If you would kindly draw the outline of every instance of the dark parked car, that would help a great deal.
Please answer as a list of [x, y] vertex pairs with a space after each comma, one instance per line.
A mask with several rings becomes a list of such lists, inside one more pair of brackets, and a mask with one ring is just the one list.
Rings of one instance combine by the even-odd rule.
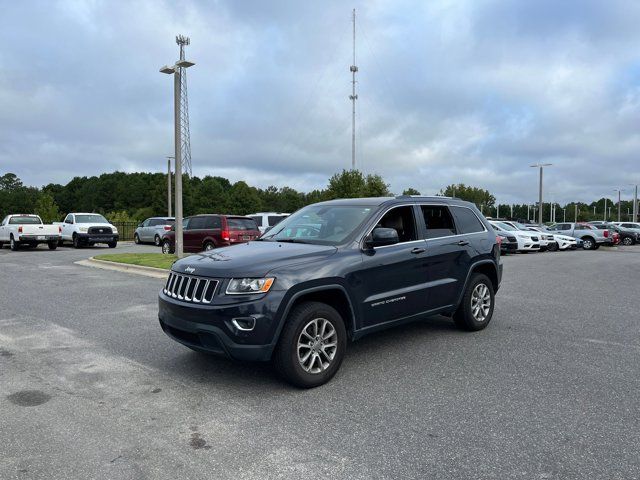
[[[261, 235], [255, 220], [248, 217], [211, 214], [205, 214], [183, 218], [183, 239], [185, 252], [201, 252], [245, 242], [256, 239]], [[162, 253], [174, 253], [175, 247], [175, 227], [165, 233], [162, 240]]]
[[593, 226], [600, 230], [608, 230], [614, 232], [614, 236], [617, 233], [619, 236], [619, 242], [616, 243], [614, 237], [614, 245], [618, 243], [622, 243], [624, 245], [633, 245], [639, 241], [640, 234], [632, 230], [614, 224], [608, 223], [600, 223]]
[[258, 240], [239, 246], [189, 256], [174, 263], [169, 278], [159, 296], [159, 318], [161, 327], [168, 336], [194, 350], [224, 355], [241, 360], [273, 360], [274, 366], [286, 380], [299, 387], [314, 387], [327, 382], [337, 371], [343, 359], [348, 342], [373, 332], [435, 314], [451, 315], [460, 328], [473, 331], [485, 328], [492, 318], [495, 294], [500, 285], [502, 270], [499, 247], [495, 232], [473, 204], [444, 197], [402, 197], [393, 198], [370, 198], [337, 200], [310, 205], [289, 216]]

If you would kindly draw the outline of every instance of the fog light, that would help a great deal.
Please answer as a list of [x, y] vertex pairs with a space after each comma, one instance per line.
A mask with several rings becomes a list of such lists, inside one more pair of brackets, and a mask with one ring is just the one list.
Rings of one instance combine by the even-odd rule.
[[255, 327], [255, 322], [256, 324], [255, 318], [251, 317], [241, 317], [232, 319], [232, 323], [238, 330], [243, 331], [252, 331]]

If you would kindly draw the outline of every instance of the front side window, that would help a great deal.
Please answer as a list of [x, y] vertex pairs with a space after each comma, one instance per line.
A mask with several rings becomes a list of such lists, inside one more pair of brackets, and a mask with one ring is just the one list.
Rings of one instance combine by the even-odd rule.
[[426, 228], [426, 238], [430, 239], [435, 238], [456, 235], [456, 230], [451, 213], [447, 206], [439, 205], [422, 205], [421, 208]]
[[73, 222], [73, 217], [70, 213], [65, 219], [64, 222], [70, 224], [74, 223]]
[[[459, 234], [467, 234], [481, 232], [485, 230], [484, 226], [473, 211], [471, 209], [464, 207], [452, 206], [451, 208], [453, 211], [456, 218], [457, 229]], [[527, 227], [522, 226], [522, 230]]]
[[75, 218], [76, 223], [109, 223], [106, 218], [101, 215], [97, 214], [84, 214], [80, 215], [76, 215]]
[[315, 204], [303, 208], [284, 219], [263, 236], [261, 240], [270, 241], [308, 243], [323, 245], [338, 245], [355, 236], [360, 228], [376, 208], [374, 205], [331, 205]]
[[400, 243], [418, 240], [416, 227], [413, 210], [413, 206], [403, 206], [394, 208], [389, 211], [381, 218], [376, 227], [391, 228], [395, 229], [397, 231], [399, 240]]

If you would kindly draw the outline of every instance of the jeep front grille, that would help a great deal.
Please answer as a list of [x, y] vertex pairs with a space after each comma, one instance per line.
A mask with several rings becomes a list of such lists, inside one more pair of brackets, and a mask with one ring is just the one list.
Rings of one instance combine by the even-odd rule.
[[187, 275], [174, 272], [171, 271], [163, 292], [166, 295], [179, 300], [194, 303], [209, 304], [212, 302], [218, 282], [217, 280], [210, 279]]

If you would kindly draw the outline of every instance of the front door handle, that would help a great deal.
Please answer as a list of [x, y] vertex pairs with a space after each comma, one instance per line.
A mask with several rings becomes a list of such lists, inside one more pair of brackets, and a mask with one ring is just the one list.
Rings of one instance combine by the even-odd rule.
[[459, 246], [465, 246], [469, 245], [469, 241], [464, 240], [460, 240], [458, 243]]
[[425, 248], [421, 248], [417, 247], [415, 249], [414, 247], [411, 251], [412, 254], [418, 254], [423, 253], [427, 250]]

